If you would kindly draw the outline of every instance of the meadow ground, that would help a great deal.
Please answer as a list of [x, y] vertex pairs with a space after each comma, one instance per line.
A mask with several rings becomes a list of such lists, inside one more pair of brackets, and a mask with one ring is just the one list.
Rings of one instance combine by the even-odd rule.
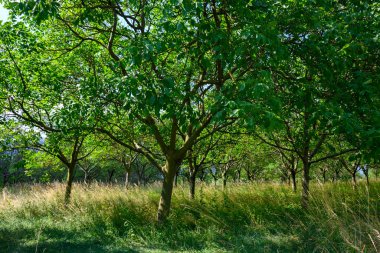
[[312, 184], [310, 205], [307, 211], [301, 210], [299, 193], [294, 194], [288, 186], [273, 184], [230, 184], [226, 191], [210, 186], [199, 186], [195, 200], [189, 200], [186, 187], [178, 186], [174, 191], [172, 209], [169, 221], [161, 227], [154, 222], [159, 196], [159, 186], [127, 189], [122, 187], [97, 184], [86, 185], [76, 184], [73, 189], [72, 203], [65, 207], [63, 203], [64, 184], [21, 186], [4, 189], [0, 201], [0, 252], [124, 252], [380, 252], [380, 182], [372, 181], [369, 188], [363, 183], [354, 189], [350, 183], [328, 184]]

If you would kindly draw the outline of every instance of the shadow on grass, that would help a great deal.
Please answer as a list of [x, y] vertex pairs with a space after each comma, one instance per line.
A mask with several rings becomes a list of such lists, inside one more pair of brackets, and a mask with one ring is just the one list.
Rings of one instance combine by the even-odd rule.
[[[202, 241], [196, 234], [186, 233], [179, 231], [172, 231], [172, 235], [167, 235], [167, 241], [155, 242], [150, 245], [149, 241], [145, 247], [126, 246], [128, 242], [121, 243], [122, 237], [116, 242], [109, 238], [99, 239], [99, 236], [93, 236], [98, 239], [91, 238], [82, 231], [77, 232], [62, 230], [55, 228], [44, 228], [41, 230], [34, 228], [19, 228], [15, 229], [9, 227], [5, 229], [0, 227], [0, 252], [7, 253], [40, 252], [51, 253], [66, 252], [74, 253], [91, 252], [110, 252], [114, 253], [129, 252], [162, 252], [187, 251], [194, 252], [198, 251], [203, 252], [277, 252], [294, 252], [297, 248], [297, 244], [290, 236], [282, 234], [277, 235], [254, 233], [256, 232], [247, 233], [244, 228], [237, 234], [231, 233], [231, 231], [213, 233], [214, 238], [210, 241], [205, 238]], [[163, 238], [169, 231], [161, 231]]]
[[82, 237], [80, 233], [52, 228], [45, 228], [39, 231], [35, 229], [17, 228], [19, 229], [6, 228], [8, 229], [0, 228], [0, 252], [5, 253], [43, 252], [47, 253], [52, 252], [52, 253], [65, 252], [75, 253], [90, 252], [110, 252], [114, 253], [129, 252], [142, 252], [131, 248], [119, 248], [109, 243], [105, 243], [100, 240]]

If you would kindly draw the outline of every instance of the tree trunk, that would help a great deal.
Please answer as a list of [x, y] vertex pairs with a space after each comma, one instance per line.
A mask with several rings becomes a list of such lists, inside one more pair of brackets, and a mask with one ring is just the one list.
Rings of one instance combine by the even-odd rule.
[[140, 166], [142, 167], [138, 167], [137, 172], [138, 180], [137, 178], [138, 182], [138, 186], [145, 185], [145, 166]]
[[204, 169], [202, 169], [201, 172], [200, 177], [199, 177], [202, 182], [204, 182], [206, 177], [206, 174]]
[[126, 170], [125, 177], [125, 188], [128, 188], [129, 187], [129, 183], [130, 179], [129, 181], [130, 174], [130, 171], [128, 170]]
[[196, 179], [196, 175], [193, 171], [192, 174], [190, 171], [189, 180], [189, 193], [190, 199], [194, 199], [195, 197], [195, 187]]
[[335, 177], [334, 175], [335, 182], [338, 182], [339, 178], [339, 170], [335, 170]]
[[310, 165], [308, 161], [303, 161], [303, 170], [302, 189], [301, 205], [305, 210], [308, 206], [309, 194], [309, 183], [310, 179], [309, 175]]
[[169, 161], [167, 160], [165, 165], [163, 169], [164, 173], [164, 177], [163, 181], [161, 194], [157, 215], [157, 221], [161, 224], [165, 222], [169, 214], [170, 210], [172, 194], [175, 175], [176, 175], [177, 168], [177, 164], [173, 161]]
[[293, 192], [296, 192], [297, 191], [296, 176], [296, 171], [292, 170], [291, 173], [292, 186]]
[[324, 168], [322, 172], [323, 174], [323, 182], [325, 185], [326, 181], [326, 172], [327, 172]]
[[178, 169], [175, 174], [175, 182], [174, 183], [176, 188], [178, 185], [178, 179], [179, 173], [179, 169]]
[[227, 177], [225, 173], [222, 174], [223, 184], [223, 190], [227, 189], [226, 188], [227, 181]]
[[367, 186], [369, 186], [369, 175], [368, 171], [363, 174], [365, 174]]
[[237, 172], [237, 182], [240, 183], [241, 181], [241, 172], [240, 168]]
[[7, 184], [8, 180], [8, 178], [7, 174], [4, 173], [3, 176], [3, 186], [1, 187], [5, 188]]
[[253, 181], [252, 178], [251, 172], [248, 171], [250, 170], [246, 170], [247, 177], [248, 181], [251, 181], [249, 182]]
[[85, 170], [83, 170], [84, 174], [84, 183], [87, 184], [88, 184], [88, 172]]
[[189, 160], [189, 195], [190, 199], [194, 199], [195, 197], [195, 188], [196, 174], [197, 170], [193, 163], [192, 159], [191, 158], [187, 159]]
[[141, 180], [139, 176], [137, 180], [137, 185], [140, 186], [141, 186]]
[[356, 171], [352, 173], [352, 182], [355, 187], [357, 184], [356, 177]]
[[3, 171], [2, 175], [3, 177], [3, 183], [2, 188], [5, 188], [9, 183], [10, 176], [9, 167], [4, 167], [2, 171]]
[[66, 183], [65, 198], [65, 204], [71, 203], [70, 202], [72, 188], [72, 185], [74, 177], [74, 174], [75, 164], [72, 164], [68, 165], [68, 170]]
[[111, 169], [113, 170], [108, 170], [108, 183], [111, 184], [112, 178], [114, 174], [115, 170], [116, 169]]
[[362, 170], [363, 170], [364, 176], [365, 174], [367, 186], [369, 186], [369, 168], [366, 166], [364, 166]]

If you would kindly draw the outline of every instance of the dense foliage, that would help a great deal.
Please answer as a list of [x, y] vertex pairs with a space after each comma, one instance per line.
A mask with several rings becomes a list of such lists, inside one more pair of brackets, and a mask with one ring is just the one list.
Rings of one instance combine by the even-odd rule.
[[290, 182], [297, 191], [297, 179], [302, 178], [302, 207], [308, 208], [310, 179], [324, 181], [351, 178], [356, 185], [357, 174], [367, 178], [372, 174], [377, 178], [380, 149], [380, 117], [379, 56], [380, 4], [375, 1], [247, 1], [139, 1], [103, 0], [89, 1], [65, 0], [15, 1], [1, 0], [2, 4], [11, 11], [9, 21], [0, 23], [0, 49], [1, 157], [2, 185], [21, 182], [48, 182], [66, 179], [65, 203], [69, 205], [73, 181], [121, 183], [128, 187], [132, 184], [141, 185], [161, 181], [162, 188], [156, 219], [161, 223], [166, 221], [170, 212], [173, 187], [180, 179], [190, 182], [190, 198], [194, 199], [196, 185], [201, 181], [217, 183], [219, 178], [225, 189], [227, 182], [276, 181]]

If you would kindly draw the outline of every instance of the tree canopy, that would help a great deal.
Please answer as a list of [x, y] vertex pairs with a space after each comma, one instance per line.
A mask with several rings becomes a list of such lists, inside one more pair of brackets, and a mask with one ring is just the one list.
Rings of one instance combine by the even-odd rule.
[[[68, 187], [65, 199], [69, 198], [75, 168], [104, 140], [117, 144], [143, 157], [162, 175], [163, 185], [157, 218], [160, 222], [165, 220], [169, 213], [174, 180], [182, 164], [187, 163], [190, 168], [190, 179], [194, 186], [195, 177], [203, 162], [216, 150], [220, 150], [220, 162], [228, 164], [234, 160], [225, 145], [214, 141], [230, 136], [249, 135], [258, 143], [263, 142], [276, 150], [263, 151], [278, 153], [291, 168], [299, 158], [303, 165], [303, 201], [307, 202], [310, 166], [314, 163], [337, 157], [346, 153], [359, 151], [369, 161], [378, 159], [380, 135], [379, 43], [380, 5], [374, 1], [295, 1], [291, 0], [269, 1], [218, 1], [137, 1], [105, 0], [87, 1], [66, 0], [12, 1], [2, 0], [2, 4], [10, 10], [10, 20], [0, 25], [0, 94], [4, 125], [14, 124], [33, 131], [38, 137], [28, 145], [58, 158], [68, 169]], [[244, 154], [246, 146], [232, 143], [231, 150], [239, 155]], [[200, 146], [205, 149], [203, 155], [193, 150]], [[346, 143], [339, 147], [335, 142]], [[131, 159], [128, 168], [136, 161]], [[94, 143], [87, 145], [86, 140]]]

